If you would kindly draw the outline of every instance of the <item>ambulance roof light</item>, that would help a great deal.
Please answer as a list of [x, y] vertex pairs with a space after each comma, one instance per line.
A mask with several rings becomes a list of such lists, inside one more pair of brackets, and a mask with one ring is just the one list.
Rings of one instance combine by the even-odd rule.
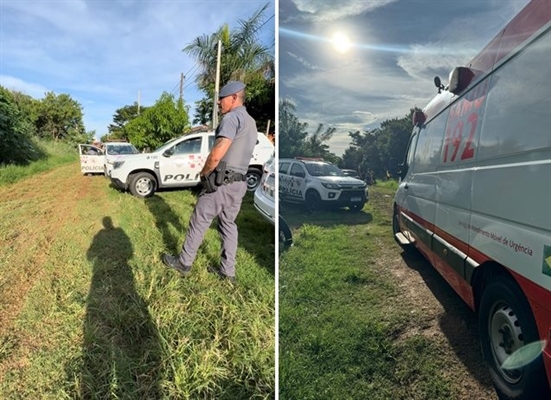
[[426, 115], [420, 110], [416, 110], [415, 112], [414, 110], [412, 117], [412, 121], [414, 126], [419, 126], [423, 124], [426, 120]]
[[475, 74], [470, 68], [464, 67], [456, 67], [451, 71], [449, 79], [449, 91], [454, 94], [458, 94], [468, 87], [472, 80]]

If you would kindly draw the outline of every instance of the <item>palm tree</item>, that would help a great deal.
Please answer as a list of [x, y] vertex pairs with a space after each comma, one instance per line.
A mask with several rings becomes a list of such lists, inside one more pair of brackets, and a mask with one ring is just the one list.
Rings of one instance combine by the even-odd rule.
[[[222, 25], [215, 33], [202, 35], [196, 38], [182, 50], [194, 57], [201, 68], [201, 72], [196, 76], [196, 81], [200, 89], [206, 93], [207, 99], [202, 99], [212, 102], [216, 77], [217, 49], [219, 39], [222, 45], [220, 71], [220, 80], [222, 84], [230, 80], [240, 80], [247, 84], [247, 105], [252, 116], [258, 119], [264, 119], [266, 123], [268, 118], [275, 116], [275, 67], [273, 49], [265, 46], [258, 42], [258, 30], [273, 17], [265, 19], [265, 12], [270, 4], [267, 3], [246, 21], [239, 21], [239, 27], [231, 31], [227, 24]], [[201, 113], [205, 115], [206, 110], [202, 109]]]

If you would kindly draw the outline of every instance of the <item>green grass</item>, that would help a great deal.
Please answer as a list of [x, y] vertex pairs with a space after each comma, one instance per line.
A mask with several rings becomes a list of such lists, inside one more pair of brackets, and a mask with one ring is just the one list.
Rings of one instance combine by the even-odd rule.
[[5, 186], [14, 183], [27, 177], [35, 175], [38, 173], [52, 170], [58, 166], [72, 162], [78, 159], [78, 151], [73, 147], [63, 142], [45, 141], [37, 141], [37, 146], [45, 155], [45, 157], [28, 165], [23, 166], [17, 165], [0, 165], [0, 186]]
[[[189, 190], [163, 192], [144, 201], [110, 188], [106, 179], [100, 176], [82, 177], [76, 164], [55, 169], [50, 177], [53, 203], [44, 198], [40, 201], [19, 198], [23, 206], [0, 236], [0, 240], [9, 244], [0, 248], [0, 276], [14, 276], [9, 282], [0, 280], [0, 286], [20, 285], [21, 307], [0, 329], [0, 399], [82, 399], [86, 398], [135, 399], [269, 399], [275, 397], [274, 228], [264, 221], [254, 208], [251, 194], [247, 195], [237, 221], [240, 234], [237, 261], [237, 285], [233, 286], [208, 273], [206, 267], [219, 261], [220, 243], [215, 225], [207, 232], [190, 276], [185, 278], [163, 266], [160, 258], [161, 252], [178, 252], [197, 197]], [[19, 301], [16, 296], [6, 298], [0, 295], [0, 311], [9, 309], [8, 301]], [[12, 191], [23, 190], [26, 180], [6, 188]], [[8, 218], [9, 204], [0, 208], [0, 219]], [[61, 183], [68, 179], [72, 182], [64, 190]], [[18, 279], [17, 270], [27, 277]]]
[[391, 265], [381, 266], [375, 262], [381, 255], [383, 247], [395, 246], [392, 238], [390, 216], [381, 210], [381, 203], [392, 201], [391, 183], [385, 183], [370, 187], [372, 198], [360, 215], [341, 210], [305, 216], [295, 209], [283, 208], [283, 215], [294, 230], [294, 246], [280, 257], [279, 332], [280, 400], [301, 399], [449, 399], [453, 393], [450, 380], [442, 373], [446, 368], [445, 359], [436, 345], [423, 335], [403, 335], [417, 322], [406, 307], [401, 307], [403, 296], [392, 280], [392, 275], [384, 272]]
[[399, 185], [399, 182], [393, 179], [392, 179], [384, 181], [384, 180], [377, 181], [376, 185], [378, 188], [390, 190], [394, 193], [396, 191]]

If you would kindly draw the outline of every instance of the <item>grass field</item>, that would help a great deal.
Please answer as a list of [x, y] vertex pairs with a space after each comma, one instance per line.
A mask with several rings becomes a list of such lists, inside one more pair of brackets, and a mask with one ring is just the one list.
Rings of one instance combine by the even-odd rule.
[[103, 176], [81, 176], [78, 162], [62, 162], [39, 173], [23, 174], [11, 184], [1, 177], [11, 170], [0, 169], [0, 261], [0, 399], [269, 399], [275, 396], [274, 228], [262, 220], [252, 205], [252, 195], [247, 195], [237, 222], [240, 230], [236, 287], [207, 273], [207, 266], [217, 263], [221, 245], [215, 227], [208, 231], [190, 276], [183, 278], [160, 262], [161, 252], [178, 252], [197, 196], [189, 190], [163, 192], [144, 201], [113, 189]]
[[[386, 182], [370, 187], [371, 199], [360, 214], [344, 210], [306, 214], [298, 207], [284, 204], [279, 211], [294, 231], [294, 246], [280, 256], [279, 271], [279, 400], [330, 399], [428, 399], [432, 400], [447, 399], [495, 398], [488, 375], [478, 351], [473, 314], [433, 270], [424, 266], [418, 268], [429, 284], [438, 286], [435, 292], [443, 291], [441, 304], [431, 293], [422, 278], [407, 282], [396, 279], [400, 275], [418, 275], [407, 269], [392, 235], [391, 222], [392, 199], [396, 186], [396, 182]], [[455, 333], [442, 333], [442, 327], [452, 326], [461, 338], [455, 338]], [[442, 303], [453, 317], [442, 313]], [[465, 314], [466, 325], [457, 314]], [[453, 319], [452, 324], [441, 324]], [[462, 347], [457, 352], [452, 346]], [[477, 376], [474, 380], [470, 370]]]

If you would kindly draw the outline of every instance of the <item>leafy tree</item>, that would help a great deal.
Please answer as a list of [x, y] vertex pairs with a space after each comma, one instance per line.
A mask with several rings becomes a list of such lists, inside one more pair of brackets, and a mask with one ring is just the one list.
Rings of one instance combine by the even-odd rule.
[[193, 120], [193, 124], [207, 125], [210, 120], [211, 120], [212, 114], [213, 101], [206, 98], [204, 98], [195, 102], [195, 115]]
[[[32, 137], [34, 126], [30, 117], [24, 106], [20, 106], [17, 102], [21, 100], [20, 94], [16, 92], [12, 92], [0, 85], [0, 165], [13, 163], [18, 164], [25, 164], [38, 159], [44, 155], [38, 146], [33, 142]], [[30, 104], [26, 98], [24, 104]]]
[[295, 115], [296, 107], [290, 100], [284, 99], [279, 102], [279, 118], [278, 135], [277, 139], [279, 148], [279, 157], [284, 158], [302, 155], [304, 143], [308, 134], [306, 130], [308, 125], [299, 121]]
[[335, 154], [329, 151], [329, 147], [326, 143], [331, 139], [336, 129], [335, 127], [328, 127], [323, 131], [324, 126], [321, 122], [315, 132], [308, 135], [304, 143], [302, 152], [304, 156], [311, 157], [319, 157], [330, 162], [335, 163], [340, 159]]
[[29, 133], [32, 136], [37, 136], [37, 131], [36, 124], [39, 106], [40, 106], [40, 100], [37, 100], [26, 94], [16, 91], [10, 91], [14, 102], [21, 113], [21, 117], [25, 119], [30, 122], [31, 126]]
[[134, 119], [141, 113], [147, 112], [147, 107], [139, 107], [137, 102], [133, 103], [135, 104], [125, 106], [116, 110], [115, 114], [113, 116], [113, 124], [108, 125], [108, 131], [109, 133], [101, 138], [102, 141], [113, 140], [128, 140], [127, 134], [125, 130], [126, 124], [127, 124]]
[[326, 143], [330, 140], [336, 129], [332, 127], [325, 128], [321, 122], [313, 133], [307, 133], [308, 124], [300, 122], [294, 113], [297, 107], [288, 99], [284, 99], [280, 101], [279, 110], [279, 135], [277, 139], [279, 143], [279, 156], [283, 158], [300, 156], [309, 157], [320, 157], [327, 161], [334, 163], [338, 162], [338, 157], [333, 153], [329, 151], [329, 147]]
[[57, 95], [52, 92], [48, 92], [39, 104], [37, 112], [36, 127], [38, 136], [44, 138], [50, 138], [55, 140], [64, 139], [82, 141], [87, 137], [83, 122], [82, 106], [76, 101], [66, 94]]
[[220, 69], [220, 82], [223, 84], [231, 80], [242, 80], [247, 86], [247, 97], [246, 104], [251, 116], [256, 119], [259, 129], [265, 128], [268, 120], [274, 121], [275, 113], [275, 69], [273, 48], [268, 48], [258, 43], [258, 31], [266, 22], [265, 13], [269, 5], [268, 2], [247, 21], [239, 21], [239, 28], [231, 30], [227, 24], [220, 27], [215, 33], [202, 35], [196, 38], [182, 50], [193, 56], [200, 65], [202, 69], [196, 80], [200, 89], [206, 93], [206, 97], [200, 102], [201, 107], [193, 120], [204, 124], [206, 116], [212, 115], [212, 111], [216, 78], [216, 72], [218, 48], [218, 41], [222, 43]]
[[413, 108], [408, 115], [400, 119], [397, 118], [384, 121], [379, 127], [371, 131], [367, 131], [362, 134], [358, 131], [349, 133], [351, 140], [351, 144], [349, 148], [345, 150], [340, 163], [340, 167], [355, 169], [364, 177], [371, 171], [373, 172], [375, 177], [383, 178], [389, 174], [395, 177], [398, 165], [403, 161], [412, 129], [411, 120], [414, 110]]
[[184, 105], [182, 100], [175, 101], [174, 96], [165, 92], [161, 96], [152, 107], [147, 108], [145, 111], [125, 125], [125, 131], [128, 136], [129, 141], [139, 148], [149, 148], [153, 149], [158, 147], [170, 139], [182, 135], [189, 127], [188, 111]]

